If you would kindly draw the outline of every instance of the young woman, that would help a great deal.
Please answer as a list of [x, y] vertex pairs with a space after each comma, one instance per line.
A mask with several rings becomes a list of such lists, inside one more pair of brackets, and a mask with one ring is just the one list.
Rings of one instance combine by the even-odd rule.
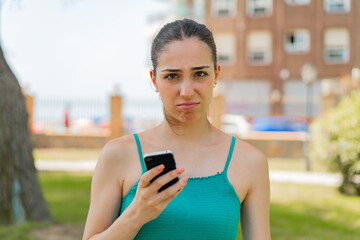
[[[259, 150], [244, 142], [228, 135], [211, 125], [207, 116], [209, 106], [220, 71], [220, 67], [216, 62], [216, 49], [212, 34], [205, 26], [189, 19], [184, 19], [167, 24], [162, 28], [153, 41], [151, 55], [153, 68], [150, 72], [151, 80], [163, 103], [165, 119], [160, 125], [141, 133], [118, 138], [107, 143], [102, 151], [93, 176], [90, 207], [84, 233], [83, 239], [215, 239], [236, 239], [240, 217], [242, 239], [270, 239], [269, 214], [269, 184], [267, 159]], [[178, 168], [163, 175], [151, 183], [149, 182], [163, 170], [165, 166], [161, 165], [146, 171], [142, 154], [159, 151], [166, 149], [172, 150]], [[160, 192], [159, 188], [176, 177], [181, 178], [178, 182]]]

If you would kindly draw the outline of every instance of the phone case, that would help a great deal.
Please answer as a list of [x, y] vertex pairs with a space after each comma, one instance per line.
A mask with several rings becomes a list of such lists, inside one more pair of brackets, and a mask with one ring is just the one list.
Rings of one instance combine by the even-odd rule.
[[[163, 163], [165, 167], [163, 171], [158, 175], [151, 180], [150, 183], [154, 181], [154, 180], [172, 170], [176, 169], [176, 164], [171, 150], [167, 150], [163, 151], [150, 153], [144, 155], [144, 160], [147, 170], [149, 170]], [[178, 177], [169, 182], [163, 186], [157, 191], [161, 192], [168, 187], [176, 183], [179, 179]]]

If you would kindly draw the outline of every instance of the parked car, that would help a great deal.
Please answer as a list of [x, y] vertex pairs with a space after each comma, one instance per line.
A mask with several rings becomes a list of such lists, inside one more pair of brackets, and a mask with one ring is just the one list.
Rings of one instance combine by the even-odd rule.
[[259, 117], [255, 117], [253, 120], [253, 127], [254, 131], [306, 131], [307, 129], [307, 124], [305, 120], [305, 119], [295, 117], [277, 116], [263, 116]]
[[247, 121], [246, 117], [242, 115], [232, 114], [223, 114], [222, 117], [222, 125], [221, 130], [231, 135], [241, 136], [241, 135], [245, 134], [250, 131], [251, 131], [252, 127], [250, 123]]

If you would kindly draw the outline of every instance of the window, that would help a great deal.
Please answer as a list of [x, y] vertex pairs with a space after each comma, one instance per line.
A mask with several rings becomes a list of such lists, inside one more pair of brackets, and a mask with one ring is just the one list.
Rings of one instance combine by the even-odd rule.
[[[285, 116], [298, 117], [307, 117], [306, 108], [307, 101], [305, 97], [306, 95], [306, 86], [301, 79], [290, 79], [284, 83], [283, 88], [284, 93], [283, 98], [283, 108]], [[312, 111], [311, 116], [316, 116], [320, 114], [321, 108], [322, 93], [321, 92], [322, 88], [321, 85], [321, 81], [314, 81], [312, 89]], [[302, 126], [297, 126], [300, 127]]]
[[269, 115], [270, 113], [269, 97], [271, 85], [270, 87], [271, 80], [267, 79], [256, 79], [254, 82], [254, 79], [249, 80], [247, 79], [243, 79], [240, 81], [224, 81], [224, 88], [226, 92], [225, 98], [226, 106], [226, 112], [245, 115], [250, 116]]
[[285, 36], [285, 48], [286, 52], [291, 53], [305, 53], [309, 51], [310, 47], [310, 35], [308, 30], [302, 29], [298, 29], [300, 30], [295, 30], [287, 32]]
[[247, 59], [250, 65], [265, 65], [270, 64], [270, 63], [272, 59], [272, 40], [271, 33], [266, 31], [256, 31], [249, 33], [247, 37]]
[[272, 0], [247, 0], [247, 13], [249, 16], [256, 17], [261, 17], [268, 16], [272, 14]]
[[350, 47], [349, 38], [349, 33], [347, 29], [341, 28], [330, 28], [332, 29], [328, 29], [325, 31], [324, 42], [324, 60], [328, 63], [332, 64], [333, 63], [344, 63], [348, 61], [349, 59], [349, 45]]
[[328, 13], [349, 12], [350, 10], [350, 0], [325, 0], [324, 3], [324, 8]]
[[217, 59], [220, 63], [227, 64], [231, 64], [234, 62], [236, 53], [236, 43], [234, 34], [230, 33], [219, 33], [214, 35], [215, 43], [216, 41], [217, 51]]
[[212, 0], [211, 3], [211, 11], [213, 16], [218, 17], [232, 17], [236, 15], [237, 1], [235, 0]]
[[289, 5], [308, 5], [310, 2], [310, 0], [285, 0], [285, 2]]

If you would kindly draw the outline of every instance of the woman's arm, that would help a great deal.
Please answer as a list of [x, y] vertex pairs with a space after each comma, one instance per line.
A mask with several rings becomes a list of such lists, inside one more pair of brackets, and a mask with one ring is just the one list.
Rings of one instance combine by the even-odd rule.
[[249, 187], [245, 198], [242, 203], [241, 210], [241, 218], [242, 240], [267, 240], [271, 239], [269, 219], [270, 197], [269, 174], [268, 167], [268, 163], [265, 155], [258, 150], [255, 150], [248, 162], [249, 170], [251, 178], [249, 182]]
[[108, 239], [133, 239], [144, 224], [151, 220], [156, 218], [165, 208], [171, 200], [175, 198], [185, 186], [187, 178], [182, 179], [170, 187], [159, 193], [158, 189], [165, 184], [183, 173], [184, 169], [179, 169], [171, 171], [161, 176], [151, 183], [149, 181], [159, 174], [164, 168], [164, 166], [156, 167], [148, 171], [141, 176], [137, 191], [135, 197], [132, 202], [122, 214], [118, 217], [121, 201], [121, 191], [126, 169], [126, 161], [133, 158], [129, 153], [135, 143], [128, 135], [119, 139], [112, 141], [105, 146], [101, 154], [93, 176], [91, 194], [91, 198], [89, 212], [84, 231], [83, 240]]
[[108, 142], [101, 152], [101, 153], [94, 172], [92, 180], [90, 206], [84, 232], [83, 239], [111, 239], [112, 232], [118, 232], [124, 235], [122, 239], [132, 239], [136, 234], [140, 226], [129, 216], [124, 214], [116, 220], [121, 202], [123, 171], [124, 165], [126, 164], [124, 156], [128, 150], [126, 148], [129, 144], [129, 139], [126, 137]]

